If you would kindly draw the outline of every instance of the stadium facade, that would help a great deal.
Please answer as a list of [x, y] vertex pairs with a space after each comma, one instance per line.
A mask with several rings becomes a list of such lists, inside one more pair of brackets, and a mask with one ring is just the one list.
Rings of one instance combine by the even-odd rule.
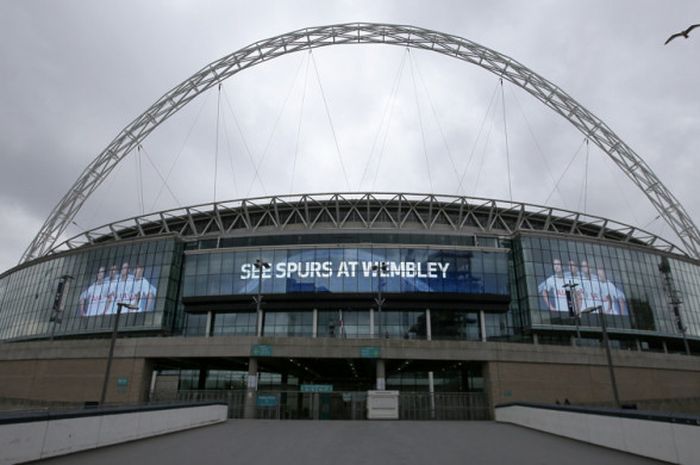
[[106, 225], [66, 241], [48, 255], [22, 264], [0, 275], [0, 337], [4, 341], [0, 365], [2, 397], [74, 402], [97, 401], [119, 302], [129, 304], [120, 316], [117, 350], [107, 400], [113, 402], [138, 401], [206, 392], [211, 395], [252, 390], [270, 393], [319, 388], [347, 394], [383, 388], [409, 393], [470, 393], [491, 404], [509, 400], [610, 402], [610, 382], [601, 342], [601, 318], [606, 322], [622, 401], [697, 397], [700, 375], [700, 266], [671, 244], [651, 234], [606, 219], [525, 204], [474, 198], [412, 194], [322, 194], [248, 199], [167, 211]]
[[[97, 402], [132, 402], [179, 398], [226, 398], [232, 415], [313, 418], [361, 418], [367, 391], [399, 390], [402, 418], [484, 418], [495, 404], [510, 401], [611, 403], [615, 384], [622, 403], [698, 400], [700, 377], [700, 232], [678, 201], [640, 157], [600, 120], [557, 86], [511, 58], [458, 36], [411, 26], [353, 23], [302, 29], [253, 43], [208, 65], [165, 94], [136, 118], [92, 161], [53, 210], [17, 265], [0, 276], [0, 402]], [[285, 54], [342, 44], [381, 44], [427, 50], [477, 65], [527, 92], [567, 120], [606, 155], [636, 184], [679, 238], [680, 247], [647, 232], [608, 219], [536, 205], [457, 196], [387, 193], [334, 193], [243, 199], [159, 212], [105, 225], [55, 245], [87, 198], [156, 127], [201, 94], [244, 69]]]

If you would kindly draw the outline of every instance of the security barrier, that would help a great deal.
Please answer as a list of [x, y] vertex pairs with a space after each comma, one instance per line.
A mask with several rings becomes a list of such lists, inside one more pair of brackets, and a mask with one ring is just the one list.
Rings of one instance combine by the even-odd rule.
[[[257, 391], [256, 396], [256, 419], [309, 419], [332, 420], [363, 420], [367, 418], [367, 391], [355, 391], [320, 393], [314, 393], [295, 391]], [[401, 391], [399, 395], [399, 420], [455, 420], [459, 421], [480, 420], [490, 420], [492, 416], [486, 393], [442, 392], [438, 393], [412, 392]], [[242, 390], [187, 390], [177, 392], [175, 399], [153, 399], [157, 400], [204, 401], [219, 401], [229, 403], [229, 418], [243, 418], [244, 405], [246, 392]]]

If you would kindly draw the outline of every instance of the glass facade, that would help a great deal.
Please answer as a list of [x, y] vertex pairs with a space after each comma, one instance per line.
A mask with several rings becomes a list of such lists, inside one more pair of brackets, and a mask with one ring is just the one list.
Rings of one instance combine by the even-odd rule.
[[602, 316], [611, 329], [654, 332], [680, 336], [679, 322], [672, 307], [676, 306], [689, 336], [700, 336], [700, 293], [700, 269], [691, 263], [657, 254], [619, 246], [560, 239], [533, 237], [523, 237], [520, 241], [522, 260], [518, 265], [517, 279], [519, 283], [521, 307], [529, 309], [529, 315], [532, 325], [544, 327], [571, 326], [576, 323], [575, 315], [581, 314], [581, 326], [599, 328]]
[[151, 240], [128, 244], [108, 246], [68, 254], [22, 268], [0, 279], [0, 339], [13, 339], [111, 331], [119, 302], [123, 304], [120, 325], [121, 330], [162, 330], [171, 324], [177, 296], [177, 285], [182, 247], [173, 240]]
[[[0, 277], [0, 340], [106, 333], [111, 331], [118, 302], [126, 304], [119, 327], [124, 331], [145, 331], [192, 336], [256, 335], [258, 322], [252, 297], [260, 291], [264, 296], [262, 335], [281, 337], [391, 338], [451, 340], [502, 340], [525, 341], [536, 331], [544, 344], [566, 344], [578, 321], [593, 345], [603, 317], [612, 333], [680, 338], [682, 325], [689, 337], [700, 337], [700, 267], [691, 260], [640, 247], [607, 241], [579, 240], [534, 234], [497, 240], [477, 246], [449, 245], [434, 236], [434, 247], [380, 243], [360, 247], [350, 244], [329, 246], [327, 242], [284, 247], [277, 245], [235, 249], [222, 238], [204, 248], [205, 241], [196, 242], [196, 248], [175, 239], [137, 240], [80, 249], [18, 267]], [[651, 339], [636, 341], [617, 339], [614, 346], [647, 350], [676, 350]], [[489, 313], [489, 301], [511, 302], [507, 313]], [[374, 300], [380, 290], [392, 302], [379, 313]], [[199, 313], [187, 313], [188, 305], [196, 300]], [[255, 265], [258, 259], [270, 264], [261, 273]], [[314, 314], [315, 302], [326, 299]], [[373, 232], [373, 239], [379, 242], [382, 235]], [[284, 301], [283, 294], [295, 295]], [[255, 243], [253, 235], [245, 244]]]

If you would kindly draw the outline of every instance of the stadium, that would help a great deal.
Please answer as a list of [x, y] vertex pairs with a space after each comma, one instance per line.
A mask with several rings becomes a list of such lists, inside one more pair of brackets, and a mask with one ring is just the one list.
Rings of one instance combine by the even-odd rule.
[[[226, 399], [233, 417], [298, 418], [363, 418], [368, 391], [399, 391], [401, 418], [490, 419], [495, 404], [518, 401], [696, 409], [700, 377], [700, 235], [689, 216], [643, 161], [600, 120], [553, 84], [512, 59], [462, 38], [415, 27], [360, 23], [304, 29], [252, 44], [204, 68], [160, 99], [133, 122], [91, 163], [51, 214], [17, 266], [0, 274], [0, 400], [41, 404], [129, 403], [178, 399]], [[281, 54], [342, 43], [381, 43], [437, 51], [478, 65], [525, 89], [588, 136], [639, 186], [680, 238], [681, 246], [639, 228], [584, 213], [512, 201], [436, 194], [345, 192], [247, 198], [162, 211], [117, 221], [64, 240], [61, 235], [91, 192], [155, 127], [199, 94], [241, 70]]]

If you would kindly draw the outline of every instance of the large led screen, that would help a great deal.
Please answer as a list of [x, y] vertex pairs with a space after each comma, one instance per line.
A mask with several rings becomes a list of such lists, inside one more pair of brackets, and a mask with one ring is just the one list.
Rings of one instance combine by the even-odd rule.
[[89, 248], [50, 258], [14, 271], [0, 279], [0, 339], [7, 339], [46, 335], [58, 335], [99, 332], [111, 329], [119, 303], [123, 303], [120, 327], [131, 330], [160, 329], [171, 316], [175, 305], [176, 274], [171, 273], [178, 251], [174, 240], [153, 240]]
[[117, 303], [124, 303], [123, 310], [131, 312], [141, 312], [154, 311], [158, 290], [153, 283], [157, 283], [160, 272], [160, 267], [151, 266], [147, 267], [140, 263], [133, 265], [128, 261], [124, 261], [118, 265], [116, 263], [99, 265], [95, 273], [95, 278], [89, 285], [84, 287], [80, 293], [77, 313], [83, 317], [115, 314], [117, 310]]
[[550, 274], [538, 284], [538, 292], [546, 309], [553, 312], [567, 312], [575, 314], [601, 306], [605, 314], [628, 315], [627, 301], [621, 283], [612, 281], [604, 267], [592, 267], [587, 259], [575, 260], [567, 260], [566, 265], [562, 263], [562, 259], [557, 257], [552, 260]]
[[[508, 253], [461, 250], [439, 250], [423, 248], [314, 248], [310, 249], [259, 250], [240, 252], [194, 253], [186, 257], [183, 296], [255, 294], [259, 290], [264, 293], [370, 293], [380, 289], [385, 292], [490, 294], [509, 295]], [[261, 268], [255, 265], [258, 259], [267, 264]]]

